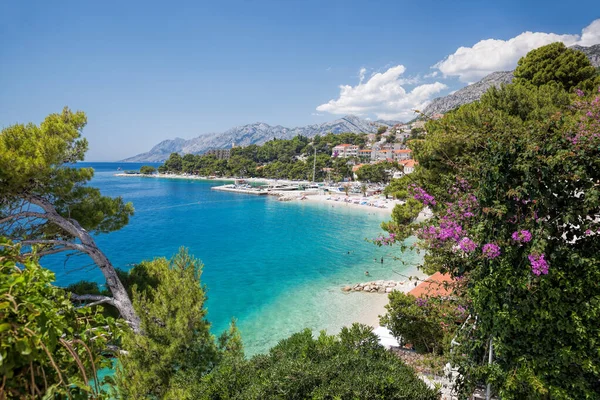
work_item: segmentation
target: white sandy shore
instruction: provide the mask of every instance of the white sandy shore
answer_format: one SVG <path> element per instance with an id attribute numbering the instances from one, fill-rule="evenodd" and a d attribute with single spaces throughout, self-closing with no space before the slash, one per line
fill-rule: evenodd
<path id="1" fill-rule="evenodd" d="M 376 213 L 386 215 L 391 215 L 393 209 L 397 204 L 401 204 L 400 200 L 385 199 L 385 196 L 372 196 L 364 198 L 360 195 L 351 195 L 347 197 L 343 194 L 321 194 L 307 195 L 305 200 L 301 201 L 317 202 L 330 205 L 333 207 L 351 208 L 371 213 Z M 365 201 L 368 203 L 379 203 L 379 207 L 367 205 L 367 204 L 362 205 L 359 203 Z"/>

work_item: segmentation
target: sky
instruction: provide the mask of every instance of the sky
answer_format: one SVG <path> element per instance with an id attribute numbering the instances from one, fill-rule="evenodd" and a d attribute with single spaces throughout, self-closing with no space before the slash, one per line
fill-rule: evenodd
<path id="1" fill-rule="evenodd" d="M 224 131 L 235 126 L 258 122 L 293 127 L 330 121 L 351 113 L 369 119 L 409 120 L 432 99 L 450 93 L 495 71 L 513 69 L 519 58 L 532 49 L 555 41 L 585 45 L 600 43 L 600 8 L 595 1 L 568 2 L 532 0 L 508 1 L 341 1 L 331 0 L 147 1 L 7 1 L 0 2 L 0 127 L 29 122 L 40 123 L 47 114 L 58 112 L 65 106 L 86 112 L 89 121 L 83 133 L 90 143 L 86 161 L 115 161 L 146 151 L 162 140 L 178 137 L 187 138 Z"/>

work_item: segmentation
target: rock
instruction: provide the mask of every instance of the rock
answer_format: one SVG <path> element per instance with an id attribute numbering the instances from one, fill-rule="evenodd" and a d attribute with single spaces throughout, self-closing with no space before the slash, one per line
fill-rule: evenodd
<path id="1" fill-rule="evenodd" d="M 346 287 L 342 288 L 342 291 L 347 292 L 348 292 L 352 291 L 352 287 L 348 286 L 344 286 Z"/>
<path id="2" fill-rule="evenodd" d="M 385 293 L 391 293 L 394 289 L 392 287 L 388 287 L 385 289 Z"/>
<path id="3" fill-rule="evenodd" d="M 387 289 L 383 287 L 379 287 L 378 291 L 377 289 L 378 293 L 386 293 L 386 291 Z"/>
<path id="4" fill-rule="evenodd" d="M 366 291 L 371 291 L 371 286 L 369 285 L 367 285 L 363 287 L 363 290 Z"/>

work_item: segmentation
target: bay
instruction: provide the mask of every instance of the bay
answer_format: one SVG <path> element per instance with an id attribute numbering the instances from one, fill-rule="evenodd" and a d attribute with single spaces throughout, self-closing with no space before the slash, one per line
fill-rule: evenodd
<path id="1" fill-rule="evenodd" d="M 241 331 L 247 355 L 263 352 L 291 334 L 307 327 L 315 332 L 324 329 L 333 334 L 356 320 L 358 316 L 373 313 L 376 294 L 344 293 L 340 290 L 343 285 L 378 279 L 403 279 L 397 275 L 421 261 L 419 255 L 410 252 L 402 255 L 402 262 L 392 259 L 399 254 L 397 248 L 380 248 L 365 240 L 381 233 L 380 224 L 386 218 L 380 214 L 345 208 L 341 205 L 317 204 L 306 202 L 280 202 L 269 196 L 257 196 L 211 191 L 211 187 L 223 182 L 139 177 L 116 177 L 117 169 L 138 169 L 142 164 L 102 163 L 80 163 L 79 166 L 94 167 L 95 175 L 91 185 L 99 188 L 104 195 L 119 196 L 133 203 L 136 211 L 129 224 L 121 230 L 96 237 L 97 243 L 117 268 L 128 269 L 138 262 L 156 257 L 171 257 L 183 245 L 204 263 L 202 279 L 208 290 L 207 309 L 213 332 L 217 334 L 226 329 L 231 319 L 235 318 Z M 84 257 L 72 257 L 65 262 L 65 257 L 56 256 L 42 260 L 43 264 L 56 272 L 58 284 L 64 285 L 84 279 L 102 282 L 101 273 Z M 367 269 L 370 277 L 364 277 Z"/>

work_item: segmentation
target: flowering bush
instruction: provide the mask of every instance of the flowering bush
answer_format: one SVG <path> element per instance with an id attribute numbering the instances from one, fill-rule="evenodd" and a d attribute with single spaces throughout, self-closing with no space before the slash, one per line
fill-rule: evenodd
<path id="1" fill-rule="evenodd" d="M 479 102 L 466 105 L 438 120 L 428 122 L 426 140 L 413 149 L 421 167 L 411 176 L 413 199 L 433 208 L 434 218 L 395 230 L 397 242 L 413 234 L 419 238 L 418 246 L 427 251 L 423 266 L 426 271 L 441 270 L 465 281 L 464 295 L 471 319 L 459 333 L 456 363 L 460 368 L 462 393 L 466 395 L 477 384 L 491 383 L 500 397 L 507 399 L 534 398 L 596 398 L 600 379 L 600 359 L 594 351 L 600 341 L 600 241 L 595 237 L 600 228 L 600 95 L 599 89 L 568 92 L 564 87 L 578 87 L 581 74 L 570 76 L 564 75 L 558 83 L 549 78 L 544 84 L 528 82 L 521 76 L 519 83 L 488 91 Z M 562 52 L 573 60 L 572 51 L 553 47 L 552 58 Z M 485 362 L 492 341 L 495 359 L 490 367 Z M 536 74 L 545 79 L 547 71 L 542 68 Z M 590 87 L 590 81 L 581 82 L 581 88 Z M 572 62 L 561 74 L 576 64 Z"/>

